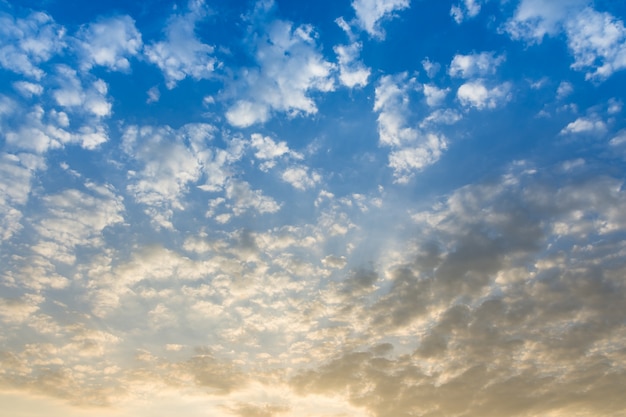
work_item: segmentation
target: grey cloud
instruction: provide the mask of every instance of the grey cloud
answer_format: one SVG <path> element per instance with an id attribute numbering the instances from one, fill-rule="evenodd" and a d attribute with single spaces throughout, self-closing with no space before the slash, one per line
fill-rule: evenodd
<path id="1" fill-rule="evenodd" d="M 626 270 L 624 258 L 623 220 L 616 210 L 624 204 L 625 195 L 621 180 L 589 174 L 588 167 L 577 173 L 548 169 L 540 174 L 521 163 L 497 181 L 465 187 L 451 194 L 437 208 L 413 215 L 421 232 L 407 253 L 407 262 L 383 271 L 384 281 L 375 283 L 375 300 L 355 296 L 345 299 L 369 322 L 368 336 L 360 341 L 371 348 L 346 348 L 343 354 L 294 377 L 291 382 L 297 392 L 346 392 L 352 404 L 363 407 L 376 416 L 526 416 L 576 412 L 582 416 L 620 416 L 626 402 L 615 390 L 626 381 L 624 369 L 624 323 L 626 289 L 622 278 Z M 403 333 L 404 347 L 393 341 L 391 347 L 377 349 L 381 340 L 390 339 Z M 410 354 L 402 354 L 410 340 L 414 347 Z M 346 289 L 354 276 L 345 278 Z M 587 244 L 592 236 L 599 244 Z"/>

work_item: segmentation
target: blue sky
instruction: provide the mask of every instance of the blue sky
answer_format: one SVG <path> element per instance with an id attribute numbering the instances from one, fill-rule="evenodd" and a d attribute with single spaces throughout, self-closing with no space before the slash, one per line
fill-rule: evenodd
<path id="1" fill-rule="evenodd" d="M 209 0 L 132 2 L 0 1 L 0 399 L 2 416 L 108 416 L 327 417 L 622 416 L 626 404 L 620 388 L 626 384 L 626 192 L 625 187 L 626 5 L 620 1 L 474 0 L 443 1 L 391 0 L 213 2 Z"/>

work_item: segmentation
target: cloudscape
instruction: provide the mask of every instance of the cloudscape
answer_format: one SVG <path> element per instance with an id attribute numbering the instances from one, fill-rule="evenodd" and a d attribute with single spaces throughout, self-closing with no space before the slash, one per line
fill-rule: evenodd
<path id="1" fill-rule="evenodd" d="M 140 1 L 0 0 L 0 416 L 12 417 L 532 417 L 626 417 L 626 65 L 626 2 L 607 0 L 257 0 L 150 0 Z"/>

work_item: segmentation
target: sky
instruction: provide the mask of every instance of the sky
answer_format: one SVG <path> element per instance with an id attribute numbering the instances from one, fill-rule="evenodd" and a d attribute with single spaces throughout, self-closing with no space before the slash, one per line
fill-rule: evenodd
<path id="1" fill-rule="evenodd" d="M 619 0 L 321 0 L 316 1 L 114 0 L 95 2 L 64 0 L 0 0 L 0 417 L 514 417 L 625 417 L 626 369 L 626 3 Z"/>

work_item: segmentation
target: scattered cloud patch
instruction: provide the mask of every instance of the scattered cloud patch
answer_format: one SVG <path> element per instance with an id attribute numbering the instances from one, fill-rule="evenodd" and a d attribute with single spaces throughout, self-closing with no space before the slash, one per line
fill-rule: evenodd
<path id="1" fill-rule="evenodd" d="M 466 55 L 459 54 L 455 55 L 452 61 L 448 72 L 451 77 L 471 78 L 478 77 L 482 77 L 495 74 L 497 67 L 505 61 L 504 55 L 495 56 L 495 52 L 482 52 L 482 53 Z"/>
<path id="2" fill-rule="evenodd" d="M 14 88 L 24 96 L 29 98 L 35 96 L 40 96 L 43 92 L 43 87 L 39 84 L 26 81 L 18 81 L 13 83 Z"/>
<path id="3" fill-rule="evenodd" d="M 212 138 L 215 130 L 212 126 L 204 124 L 191 124 L 176 130 L 169 127 L 129 126 L 124 132 L 122 146 L 125 152 L 137 162 L 137 170 L 129 171 L 129 181 L 128 190 L 138 202 L 146 205 L 148 213 L 159 226 L 167 228 L 173 227 L 170 220 L 174 210 L 184 210 L 182 197 L 189 191 L 189 186 L 199 181 L 204 172 L 218 174 L 211 178 L 211 187 L 223 187 L 227 176 L 221 171 L 227 160 L 217 152 L 212 152 L 206 145 Z"/>
<path id="4" fill-rule="evenodd" d="M 424 84 L 423 88 L 424 94 L 426 98 L 426 103 L 431 107 L 436 107 L 442 104 L 450 90 L 449 88 L 442 89 L 435 86 L 431 84 Z"/>
<path id="5" fill-rule="evenodd" d="M 341 84 L 349 88 L 360 87 L 367 85 L 371 70 L 364 66 L 362 62 L 358 61 L 360 51 L 362 47 L 361 43 L 356 42 L 349 45 L 338 45 L 333 48 L 338 57 L 339 69 L 340 72 L 339 77 Z"/>
<path id="6" fill-rule="evenodd" d="M 465 20 L 471 19 L 479 14 L 481 9 L 481 4 L 479 0 L 463 0 L 463 2 L 456 5 L 452 5 L 450 10 L 450 14 L 457 24 L 461 23 Z"/>
<path id="7" fill-rule="evenodd" d="M 574 69 L 587 71 L 586 79 L 603 80 L 609 77 L 615 72 L 626 68 L 626 29 L 623 21 L 608 13 L 600 13 L 589 7 L 584 9 L 573 18 L 566 20 L 565 27 L 568 39 L 568 45 L 574 57 L 574 63 L 570 66 Z"/>
<path id="8" fill-rule="evenodd" d="M 586 117 L 581 117 L 570 123 L 564 128 L 560 132 L 561 135 L 569 134 L 586 133 L 593 133 L 600 134 L 606 132 L 607 128 L 606 124 L 603 121 Z"/>
<path id="9" fill-rule="evenodd" d="M 288 144 L 284 141 L 276 142 L 270 137 L 256 133 L 251 135 L 251 139 L 250 144 L 255 150 L 256 148 L 255 157 L 263 161 L 260 167 L 264 172 L 274 167 L 278 158 L 285 156 L 289 156 L 295 159 L 303 159 L 302 155 L 289 149 Z"/>
<path id="10" fill-rule="evenodd" d="M 82 69 L 88 70 L 95 66 L 103 66 L 114 71 L 129 71 L 130 67 L 129 58 L 135 56 L 140 53 L 143 44 L 141 35 L 135 26 L 134 20 L 128 16 L 119 16 L 99 20 L 84 27 L 78 32 L 77 37 L 83 56 L 81 64 Z"/>
<path id="11" fill-rule="evenodd" d="M 364 30 L 372 37 L 383 40 L 386 34 L 380 25 L 381 21 L 390 19 L 394 17 L 394 12 L 404 10 L 410 6 L 410 0 L 353 0 L 352 5 L 355 11 L 357 22 L 360 28 Z"/>
<path id="12" fill-rule="evenodd" d="M 566 81 L 562 81 L 559 85 L 556 92 L 557 96 L 557 99 L 561 100 L 565 98 L 574 92 L 574 89 L 572 84 Z"/>
<path id="13" fill-rule="evenodd" d="M 60 52 L 66 47 L 65 36 L 65 28 L 55 23 L 53 18 L 44 12 L 35 12 L 24 18 L 20 18 L 1 13 L 0 18 L 0 66 L 8 70 L 39 80 L 43 78 L 46 73 L 38 65 L 47 61 Z"/>
<path id="14" fill-rule="evenodd" d="M 225 188 L 227 198 L 232 201 L 232 205 L 233 213 L 238 216 L 250 210 L 253 210 L 261 214 L 268 213 L 274 213 L 280 210 L 281 206 L 273 199 L 263 194 L 262 190 L 253 190 L 247 182 L 232 180 L 234 181 L 229 181 Z"/>
<path id="15" fill-rule="evenodd" d="M 234 90 L 241 92 L 241 97 L 226 112 L 226 120 L 235 127 L 246 127 L 269 120 L 274 112 L 281 112 L 293 117 L 300 115 L 311 115 L 317 113 L 317 107 L 310 94 L 317 91 L 326 92 L 334 90 L 333 73 L 333 64 L 325 60 L 323 56 L 318 50 L 315 29 L 309 25 L 296 26 L 291 22 L 280 20 L 273 20 L 266 24 L 264 20 L 256 35 L 252 38 L 255 58 L 259 68 L 244 69 L 241 74 L 241 80 L 233 86 Z M 262 12 L 270 14 L 270 9 Z"/>
<path id="16" fill-rule="evenodd" d="M 406 183 L 411 179 L 414 172 L 422 170 L 426 167 L 438 161 L 447 144 L 445 137 L 432 133 L 422 132 L 410 122 L 411 118 L 409 92 L 415 89 L 415 79 L 409 78 L 405 72 L 394 76 L 383 76 L 376 87 L 374 110 L 378 112 L 378 129 L 380 145 L 391 147 L 392 151 L 389 156 L 389 166 L 393 169 L 397 182 Z M 433 96 L 439 95 L 444 97 L 427 97 L 434 106 L 445 97 L 445 92 L 431 90 Z"/>
<path id="17" fill-rule="evenodd" d="M 290 184 L 297 189 L 302 190 L 315 187 L 322 179 L 321 175 L 314 171 L 312 171 L 308 168 L 303 166 L 296 166 L 287 168 L 282 174 L 281 178 L 286 182 Z"/>
<path id="18" fill-rule="evenodd" d="M 460 86 L 457 92 L 457 97 L 461 104 L 466 107 L 472 107 L 479 110 L 486 109 L 493 109 L 507 102 L 511 99 L 510 84 L 504 83 L 490 88 L 485 85 L 484 81 L 480 80 L 468 82 Z"/>
<path id="19" fill-rule="evenodd" d="M 171 16 L 164 31 L 166 40 L 146 45 L 144 51 L 148 60 L 158 66 L 164 74 L 167 88 L 173 89 L 179 81 L 189 77 L 197 80 L 211 78 L 218 61 L 213 55 L 214 47 L 204 43 L 198 37 L 196 33 L 196 24 L 206 17 L 206 7 L 203 1 L 190 1 L 188 10 L 183 13 L 178 13 Z"/>
<path id="20" fill-rule="evenodd" d="M 504 30 L 510 34 L 513 39 L 521 39 L 533 43 L 540 43 L 545 36 L 556 36 L 561 33 L 566 34 L 567 43 L 574 60 L 571 68 L 580 71 L 586 71 L 586 79 L 601 81 L 609 77 L 615 72 L 626 68 L 626 31 L 623 21 L 607 12 L 599 12 L 582 0 L 570 0 L 555 2 L 546 2 L 539 0 L 522 0 L 517 9 L 513 18 L 504 26 Z"/>

